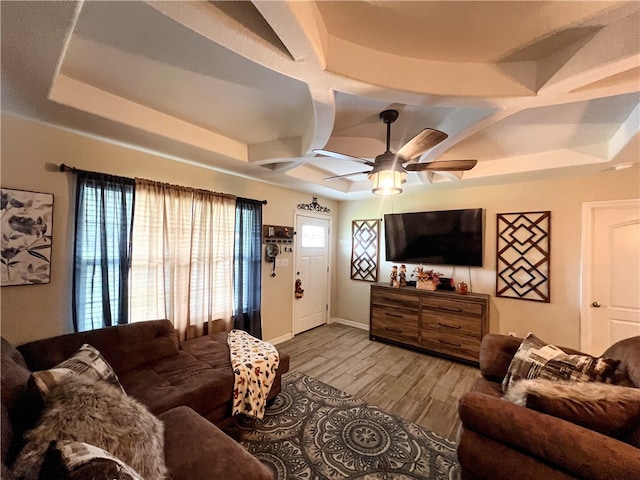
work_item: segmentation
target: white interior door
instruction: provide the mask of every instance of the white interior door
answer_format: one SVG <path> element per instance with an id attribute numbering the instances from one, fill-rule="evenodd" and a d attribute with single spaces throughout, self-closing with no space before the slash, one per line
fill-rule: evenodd
<path id="1" fill-rule="evenodd" d="M 329 247 L 329 219 L 316 217 L 312 215 L 296 214 L 296 239 L 295 280 L 300 279 L 302 283 L 301 287 L 304 291 L 302 298 L 294 298 L 293 321 L 293 331 L 294 335 L 326 323 L 328 314 Z"/>
<path id="2" fill-rule="evenodd" d="M 596 355 L 601 355 L 607 347 L 619 340 L 640 334 L 640 200 L 590 203 L 584 205 L 583 218 L 583 284 L 581 350 Z"/>

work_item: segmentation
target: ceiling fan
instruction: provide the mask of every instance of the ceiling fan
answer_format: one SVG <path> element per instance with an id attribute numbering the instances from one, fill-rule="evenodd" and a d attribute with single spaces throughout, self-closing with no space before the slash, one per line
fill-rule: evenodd
<path id="1" fill-rule="evenodd" d="M 396 153 L 391 152 L 390 145 L 391 124 L 397 120 L 399 114 L 397 110 L 383 110 L 379 116 L 383 123 L 387 125 L 386 151 L 378 156 L 372 161 L 362 158 L 322 149 L 314 149 L 313 153 L 344 160 L 350 160 L 370 166 L 370 170 L 329 177 L 326 180 L 362 174 L 368 174 L 368 178 L 374 182 L 373 193 L 380 195 L 390 195 L 402 193 L 401 184 L 406 182 L 407 172 L 430 171 L 463 171 L 472 169 L 477 163 L 475 159 L 436 161 L 421 163 L 412 162 L 427 150 L 445 140 L 448 134 L 435 129 L 425 128 L 411 139 Z"/>

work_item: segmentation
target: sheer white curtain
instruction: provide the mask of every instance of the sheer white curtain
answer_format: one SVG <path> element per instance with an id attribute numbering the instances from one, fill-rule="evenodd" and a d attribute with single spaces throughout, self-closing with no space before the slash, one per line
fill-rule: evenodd
<path id="1" fill-rule="evenodd" d="M 137 179 L 135 195 L 132 252 L 130 309 L 132 321 L 166 318 L 172 321 L 178 332 L 181 340 L 202 335 L 204 323 L 220 318 L 228 322 L 232 315 L 233 280 L 232 275 L 233 261 L 235 208 L 235 197 Z"/>

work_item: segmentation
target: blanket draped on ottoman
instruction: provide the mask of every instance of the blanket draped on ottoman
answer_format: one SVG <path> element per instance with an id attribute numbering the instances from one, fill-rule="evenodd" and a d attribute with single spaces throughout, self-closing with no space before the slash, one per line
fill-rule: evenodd
<path id="1" fill-rule="evenodd" d="M 228 343 L 230 351 L 230 358 L 234 376 L 234 398 L 232 410 L 233 415 L 243 414 L 259 419 L 263 418 L 266 406 L 266 401 L 275 378 L 279 363 L 279 354 L 275 347 L 269 343 L 260 340 L 241 330 L 233 329 L 228 335 Z"/>

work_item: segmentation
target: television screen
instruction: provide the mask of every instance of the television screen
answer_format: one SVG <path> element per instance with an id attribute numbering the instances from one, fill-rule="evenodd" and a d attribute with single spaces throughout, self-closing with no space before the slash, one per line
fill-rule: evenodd
<path id="1" fill-rule="evenodd" d="M 384 214 L 384 223 L 386 260 L 391 261 L 417 264 L 419 263 L 441 265 L 483 266 L 483 218 L 482 209 L 469 209 L 392 214 Z"/>

